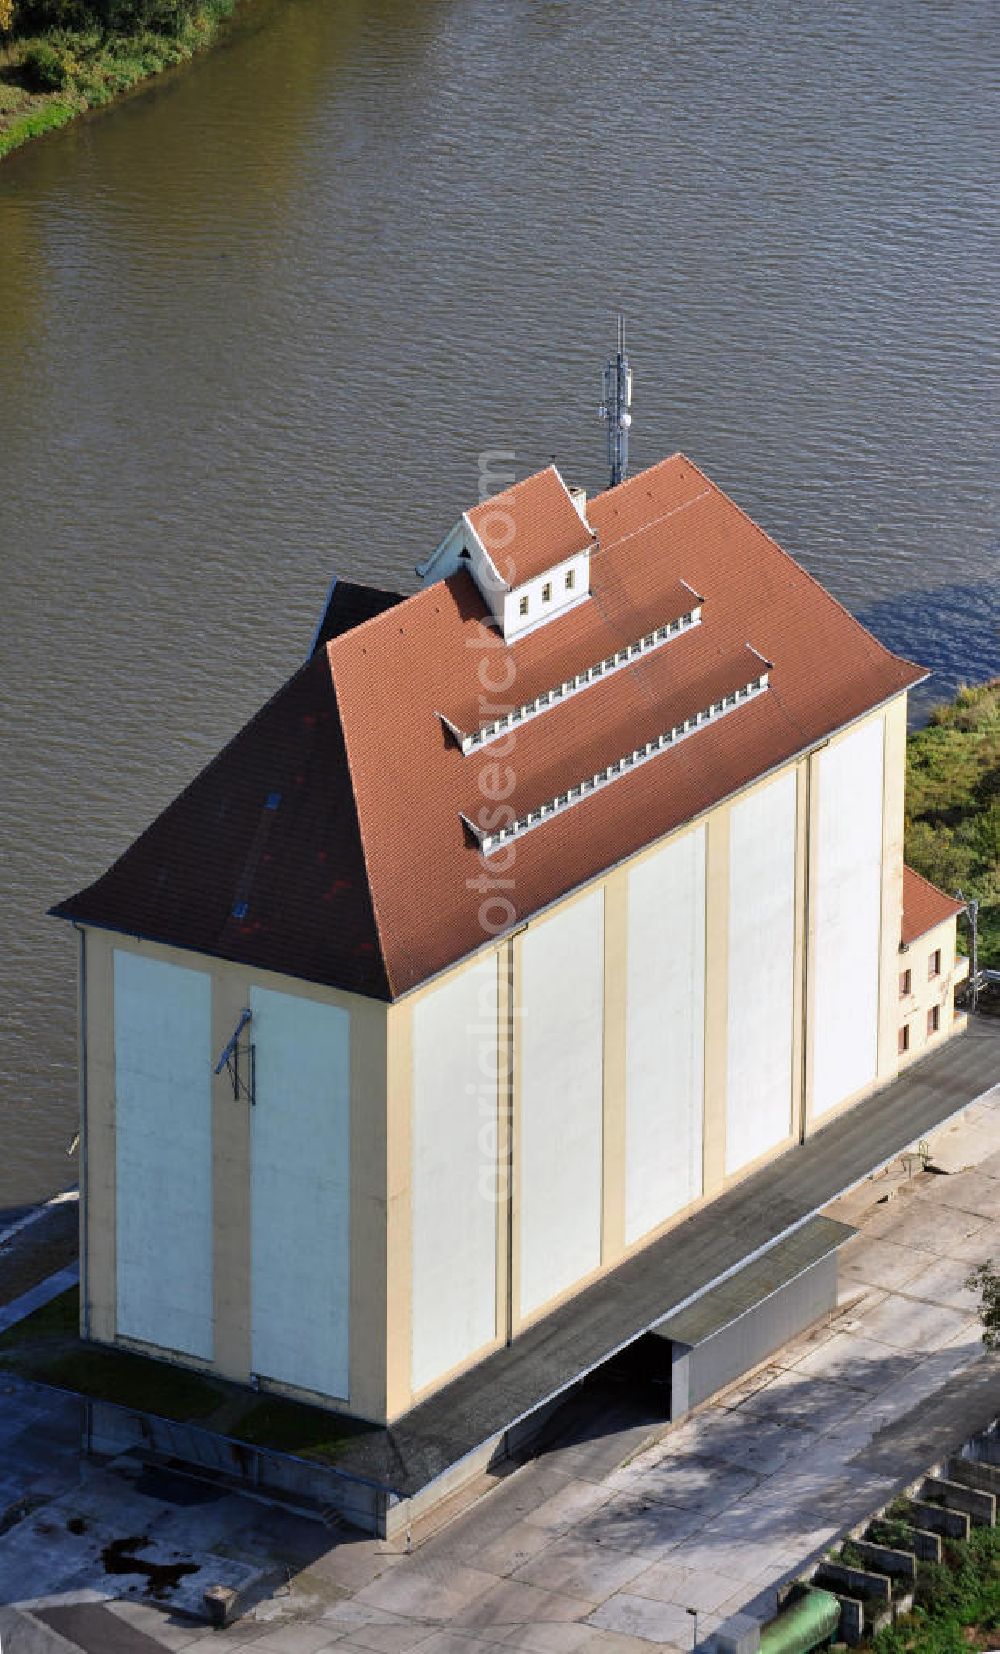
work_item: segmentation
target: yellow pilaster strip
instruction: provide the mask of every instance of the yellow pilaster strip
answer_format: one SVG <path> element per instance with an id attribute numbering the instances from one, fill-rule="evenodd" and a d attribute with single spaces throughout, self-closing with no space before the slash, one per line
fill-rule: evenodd
<path id="1" fill-rule="evenodd" d="M 903 693 L 885 709 L 884 722 L 882 881 L 877 1081 L 880 1086 L 895 1078 L 898 1071 L 899 989 L 899 952 L 901 936 L 905 791 L 907 695 Z"/>
<path id="2" fill-rule="evenodd" d="M 793 1134 L 804 1142 L 807 1127 L 805 1073 L 806 1008 L 808 963 L 807 932 L 810 912 L 809 795 L 809 758 L 796 765 L 795 882 L 793 980 L 792 1062 L 792 1110 Z"/>
<path id="3" fill-rule="evenodd" d="M 81 1330 L 98 1341 L 109 1342 L 115 1338 L 117 1295 L 116 1252 L 116 1157 L 113 938 L 106 932 L 87 930 L 83 966 L 86 973 L 83 1018 L 86 1050 L 85 1117 L 80 1130 L 86 1133 L 86 1145 L 80 1151 L 86 1162 L 86 1178 L 81 1194 L 86 1235 L 85 1255 L 86 1279 L 81 1285 Z"/>
<path id="4" fill-rule="evenodd" d="M 706 948 L 705 1029 L 704 1195 L 709 1199 L 720 1191 L 725 1182 L 727 1088 L 729 940 L 730 862 L 730 810 L 722 806 L 709 817 L 706 828 Z"/>
<path id="5" fill-rule="evenodd" d="M 604 997 L 602 1265 L 612 1265 L 625 1251 L 626 1093 L 626 1065 L 628 877 L 626 869 L 618 869 L 610 874 L 604 884 Z"/>
<path id="6" fill-rule="evenodd" d="M 513 1191 L 511 1159 L 513 1147 L 512 1119 L 514 1064 L 513 1037 L 513 942 L 507 939 L 498 949 L 497 1048 L 497 1113 L 495 1189 L 497 1232 L 496 1259 L 496 1334 L 505 1342 L 510 1340 L 513 1321 L 513 1303 L 511 1292 L 512 1195 Z"/>
<path id="7" fill-rule="evenodd" d="M 806 847 L 807 865 L 806 908 L 801 939 L 804 955 L 804 978 L 801 1015 L 802 1091 L 801 1105 L 804 1135 L 808 1136 L 812 1128 L 814 1084 L 814 1045 L 813 1032 L 815 1028 L 818 897 L 820 864 L 819 843 L 819 815 L 821 780 L 821 750 L 811 754 L 806 762 Z"/>
<path id="8" fill-rule="evenodd" d="M 509 1335 L 515 1336 L 521 1325 L 520 1249 L 521 1231 L 520 1194 L 522 1184 L 521 1167 L 523 1136 L 521 1127 L 522 1093 L 521 1085 L 523 992 L 522 932 L 511 937 L 511 962 L 510 966 L 513 1070 L 511 1091 L 510 1124 L 512 1147 L 510 1158 L 511 1187 L 510 1192 L 509 1252 L 510 1310 Z"/>
<path id="9" fill-rule="evenodd" d="M 250 1101 L 246 1096 L 234 1097 L 233 1084 L 225 1068 L 212 1078 L 214 1342 L 213 1363 L 217 1371 L 234 1380 L 247 1382 L 252 1368 L 251 1233 L 252 1122 Z M 243 1010 L 250 1005 L 251 981 L 249 975 L 225 968 L 212 973 L 211 1060 L 213 1065 L 230 1040 Z M 248 1065 L 243 1064 L 242 1078 L 249 1080 Z M 245 1033 L 252 1039 L 252 1023 Z"/>
<path id="10" fill-rule="evenodd" d="M 385 1124 L 384 1153 L 385 1184 L 384 1229 L 384 1276 L 387 1293 L 382 1307 L 385 1319 L 385 1417 L 390 1420 L 405 1412 L 411 1399 L 412 1260 L 412 1007 L 408 1001 L 387 1008 L 385 1094 L 380 1111 Z M 359 1280 L 380 1279 L 360 1260 Z"/>

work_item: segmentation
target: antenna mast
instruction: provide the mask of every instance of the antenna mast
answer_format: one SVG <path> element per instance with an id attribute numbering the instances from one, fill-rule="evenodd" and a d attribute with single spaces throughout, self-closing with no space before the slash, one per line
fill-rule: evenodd
<path id="1" fill-rule="evenodd" d="M 614 487 L 626 478 L 628 467 L 628 434 L 631 422 L 632 373 L 625 350 L 624 313 L 618 312 L 618 334 L 616 355 L 607 362 L 603 374 L 603 397 L 598 416 L 607 423 L 608 459 L 610 470 L 610 486 Z"/>

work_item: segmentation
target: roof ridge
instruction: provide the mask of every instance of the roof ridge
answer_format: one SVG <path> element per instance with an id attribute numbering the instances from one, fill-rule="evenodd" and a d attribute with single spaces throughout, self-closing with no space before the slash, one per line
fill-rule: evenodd
<path id="1" fill-rule="evenodd" d="M 550 461 L 547 465 L 543 466 L 510 484 L 505 488 L 476 501 L 473 505 L 465 508 L 463 515 L 472 520 L 473 514 L 496 506 L 497 502 L 502 502 L 505 497 L 514 493 L 551 472 L 553 473 L 561 485 L 569 493 L 568 486 L 554 462 Z"/>
<path id="2" fill-rule="evenodd" d="M 801 561 L 788 551 L 732 497 L 709 477 L 695 461 L 686 460 L 708 485 L 709 490 L 730 504 L 754 530 L 763 536 L 774 549 L 847 617 L 881 654 L 923 675 L 918 681 L 924 681 L 931 675 L 929 670 L 918 663 L 910 661 L 890 650 L 857 618 L 848 607 L 821 583 Z"/>
<path id="3" fill-rule="evenodd" d="M 342 714 L 334 664 L 331 654 L 334 644 L 355 635 L 364 628 L 356 627 L 339 639 L 335 639 L 326 645 L 327 666 L 339 724 L 344 744 L 347 767 L 350 782 L 353 811 L 357 827 L 365 873 L 368 895 L 372 909 L 383 969 L 392 999 L 397 997 L 396 984 L 386 948 L 380 904 L 372 874 L 365 834 L 362 825 L 355 775 L 355 765 L 348 733 L 348 722 Z M 382 620 L 395 611 L 389 610 L 373 618 L 373 622 Z M 415 598 L 433 590 L 432 586 L 411 595 Z"/>
<path id="4" fill-rule="evenodd" d="M 908 863 L 904 861 L 904 869 L 911 877 L 917 880 L 928 889 L 954 903 L 960 909 L 965 905 L 956 898 L 951 896 L 939 886 L 922 874 Z"/>
<path id="5" fill-rule="evenodd" d="M 392 614 L 415 598 L 421 595 L 421 591 L 405 594 L 392 592 L 389 588 L 377 587 L 365 583 L 345 581 L 342 584 L 354 586 L 356 590 L 375 591 L 381 595 L 397 597 L 398 601 L 386 608 L 360 621 L 356 621 L 344 631 L 336 633 L 317 648 L 316 653 L 327 651 L 341 644 L 348 638 Z"/>
<path id="6" fill-rule="evenodd" d="M 84 889 L 115 872 L 119 865 L 157 826 L 166 813 L 181 805 L 191 791 L 212 774 L 224 763 L 232 747 L 265 718 L 274 704 L 301 677 L 314 667 L 317 655 L 310 655 L 224 743 L 221 747 L 162 808 L 158 809 L 155 814 L 104 871 L 82 888 Z M 70 895 L 47 910 L 47 916 L 64 917 L 62 910 L 76 898 Z"/>
<path id="7" fill-rule="evenodd" d="M 453 580 L 463 577 L 479 597 L 478 591 L 467 570 L 459 569 L 454 574 L 438 579 L 400 598 L 400 602 L 390 607 L 328 640 L 323 647 L 327 654 L 332 650 L 337 650 L 343 656 L 351 646 L 351 642 L 368 629 L 383 624 L 388 626 L 394 619 L 398 626 L 400 613 L 412 605 L 440 599 L 440 586 L 450 587 Z M 482 603 L 484 616 L 489 612 Z M 334 664 L 331 659 L 331 673 Z"/>

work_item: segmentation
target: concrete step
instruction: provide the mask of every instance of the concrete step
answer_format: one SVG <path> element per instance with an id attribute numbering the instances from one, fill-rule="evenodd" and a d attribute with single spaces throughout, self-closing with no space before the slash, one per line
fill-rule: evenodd
<path id="1" fill-rule="evenodd" d="M 861 1539 L 851 1542 L 859 1553 L 866 1570 L 887 1575 L 892 1579 L 911 1581 L 915 1579 L 917 1558 L 913 1551 L 899 1549 L 883 1544 Z"/>
<path id="2" fill-rule="evenodd" d="M 919 1500 L 912 1500 L 911 1507 L 914 1523 L 924 1529 L 948 1538 L 967 1540 L 969 1536 L 971 1521 L 968 1513 Z"/>
<path id="3" fill-rule="evenodd" d="M 948 1480 L 995 1495 L 1000 1494 L 1000 1466 L 971 1459 L 953 1458 L 948 1461 L 947 1472 Z"/>
<path id="4" fill-rule="evenodd" d="M 974 1526 L 993 1527 L 996 1519 L 996 1497 L 993 1493 L 970 1487 L 962 1483 L 930 1475 L 922 1483 L 920 1497 L 924 1500 L 940 1500 L 946 1509 L 967 1514 Z"/>
<path id="5" fill-rule="evenodd" d="M 864 1603 L 859 1599 L 836 1592 L 841 1608 L 841 1614 L 838 1629 L 838 1640 L 853 1648 L 861 1643 L 865 1636 L 865 1622 Z"/>
<path id="6" fill-rule="evenodd" d="M 891 1581 L 884 1573 L 871 1572 L 832 1560 L 825 1560 L 818 1566 L 812 1582 L 837 1594 L 846 1593 L 853 1598 L 860 1598 L 867 1602 L 888 1605 L 891 1601 Z"/>
<path id="7" fill-rule="evenodd" d="M 875 1526 L 874 1522 L 869 1525 L 869 1531 L 864 1534 L 865 1542 L 876 1544 L 888 1549 L 896 1548 L 904 1553 L 911 1552 L 918 1562 L 923 1561 L 937 1563 L 941 1561 L 941 1537 L 936 1533 L 932 1533 L 905 1521 L 896 1523 L 901 1530 L 898 1544 L 894 1546 L 884 1540 L 875 1540 L 871 1538 L 871 1528 Z"/>

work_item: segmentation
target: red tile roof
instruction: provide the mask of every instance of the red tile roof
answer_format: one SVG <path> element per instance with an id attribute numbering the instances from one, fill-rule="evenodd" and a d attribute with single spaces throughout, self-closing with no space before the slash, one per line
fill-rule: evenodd
<path id="1" fill-rule="evenodd" d="M 512 588 L 538 576 L 592 545 L 593 536 L 580 516 L 555 466 L 550 466 L 469 510 L 466 514 L 499 574 Z"/>
<path id="2" fill-rule="evenodd" d="M 905 947 L 940 924 L 964 911 L 965 904 L 949 896 L 906 864 L 903 877 L 903 903 L 901 927 L 901 942 Z"/>
<path id="3" fill-rule="evenodd" d="M 591 561 L 592 599 L 507 647 L 468 574 L 462 571 L 330 640 L 102 879 L 55 910 L 61 915 L 383 998 L 398 996 L 918 681 L 924 671 L 887 651 L 689 461 L 679 454 L 593 500 L 588 513 L 600 539 Z M 768 691 L 486 859 L 469 840 L 460 814 L 484 824 L 543 803 L 763 670 L 748 644 L 773 663 Z M 704 596 L 703 623 L 519 726 L 501 741 L 464 756 L 439 715 L 471 730 L 619 649 L 693 605 L 682 580 Z M 565 540 L 555 540 L 551 560 L 564 554 Z"/>

